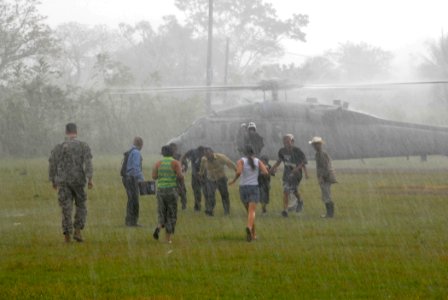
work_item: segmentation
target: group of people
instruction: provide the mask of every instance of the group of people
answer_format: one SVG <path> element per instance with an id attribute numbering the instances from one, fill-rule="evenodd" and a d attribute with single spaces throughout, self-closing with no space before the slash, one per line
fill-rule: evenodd
<path id="1" fill-rule="evenodd" d="M 156 162 L 153 168 L 152 174 L 152 178 L 157 181 L 157 191 L 158 223 L 153 235 L 154 239 L 158 240 L 161 228 L 165 228 L 167 242 L 171 243 L 171 238 L 174 233 L 177 220 L 177 207 L 178 197 L 180 196 L 183 210 L 186 208 L 186 191 L 184 183 L 184 179 L 176 145 L 172 144 L 161 147 L 161 151 L 162 159 Z M 143 145 L 143 141 L 141 137 L 135 137 L 131 149 L 124 153 L 124 158 L 122 176 L 122 181 L 126 191 L 128 200 L 125 221 L 125 225 L 131 227 L 141 227 L 138 223 L 139 211 L 139 203 L 140 185 L 144 183 L 141 152 Z"/>
<path id="2" fill-rule="evenodd" d="M 161 153 L 163 158 L 155 163 L 152 172 L 152 179 L 157 181 L 158 223 L 153 233 L 154 239 L 158 240 L 160 231 L 165 228 L 167 242 L 171 243 L 177 220 L 177 201 L 181 198 L 182 208 L 186 209 L 186 192 L 183 173 L 188 167 L 188 160 L 191 164 L 191 184 L 194 197 L 194 211 L 200 211 L 202 193 L 205 197 L 205 214 L 213 217 L 216 202 L 215 198 L 216 190 L 220 193 L 225 215 L 230 214 L 230 203 L 228 187 L 240 179 L 240 198 L 247 212 L 246 239 L 250 241 L 256 239 L 255 224 L 255 215 L 257 203 L 262 203 L 262 211 L 266 213 L 266 206 L 269 202 L 270 176 L 274 175 L 282 162 L 284 165 L 283 180 L 283 207 L 282 216 L 288 217 L 288 206 L 290 195 L 294 195 L 298 202 L 296 211 L 300 212 L 304 205 L 298 189 L 302 176 L 308 177 L 306 166 L 307 162 L 305 155 L 298 147 L 294 146 L 294 137 L 291 133 L 283 136 L 283 146 L 278 153 L 278 158 L 274 165 L 270 167 L 268 158 L 263 156 L 258 158 L 261 148 L 257 149 L 248 142 L 244 146 L 242 157 L 236 164 L 223 154 L 214 152 L 211 148 L 202 146 L 189 150 L 183 155 L 178 154 L 176 144 L 162 146 Z M 86 217 L 86 194 L 84 190 L 87 183 L 89 189 L 93 187 L 93 172 L 91 151 L 86 143 L 78 141 L 76 124 L 70 122 L 66 127 L 66 140 L 54 148 L 49 159 L 49 178 L 58 193 L 58 198 L 62 211 L 62 227 L 65 241 L 70 242 L 72 237 L 79 242 L 83 241 L 80 231 L 84 228 Z M 125 153 L 125 160 L 121 174 L 128 198 L 125 221 L 125 226 L 138 227 L 139 205 L 139 185 L 144 181 L 141 152 L 143 145 L 142 137 L 135 137 L 131 149 Z M 317 175 L 326 212 L 323 217 L 332 218 L 334 214 L 334 204 L 331 197 L 331 186 L 336 180 L 329 155 L 322 148 L 324 141 L 319 137 L 314 137 L 309 143 L 314 147 Z M 225 167 L 235 171 L 235 176 L 229 183 L 225 171 Z M 73 202 L 77 208 L 73 223 L 72 219 Z M 248 127 L 252 129 L 255 124 L 251 122 Z"/>

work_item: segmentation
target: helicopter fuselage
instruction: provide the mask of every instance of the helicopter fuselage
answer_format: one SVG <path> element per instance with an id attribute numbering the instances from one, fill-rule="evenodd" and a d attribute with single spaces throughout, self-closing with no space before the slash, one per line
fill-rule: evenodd
<path id="1" fill-rule="evenodd" d="M 448 127 L 433 126 L 391 121 L 332 105 L 309 104 L 276 102 L 263 102 L 226 109 L 198 119 L 180 135 L 169 141 L 177 144 L 181 152 L 185 152 L 200 145 L 210 147 L 217 152 L 223 153 L 234 159 L 242 155 L 237 151 L 236 138 L 241 123 L 255 122 L 257 126 L 257 131 L 264 139 L 264 147 L 261 153 L 266 155 L 271 159 L 276 159 L 278 151 L 282 146 L 282 136 L 291 132 L 295 137 L 295 145 L 302 149 L 309 158 L 314 152 L 308 141 L 314 136 L 320 136 L 325 140 L 327 152 L 335 159 L 359 159 L 381 157 L 410 156 L 415 155 L 423 156 L 437 154 L 448 155 Z"/>

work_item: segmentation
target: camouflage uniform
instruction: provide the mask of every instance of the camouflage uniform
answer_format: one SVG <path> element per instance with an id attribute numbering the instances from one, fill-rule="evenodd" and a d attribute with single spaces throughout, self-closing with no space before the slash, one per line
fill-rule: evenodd
<path id="1" fill-rule="evenodd" d="M 58 187 L 58 198 L 59 204 L 62 209 L 62 228 L 64 234 L 72 234 L 73 228 L 82 230 L 84 228 L 87 214 L 86 201 L 87 197 L 85 192 L 86 178 L 91 179 L 93 174 L 92 157 L 90 147 L 86 143 L 73 139 L 67 139 L 63 143 L 55 146 L 51 153 L 49 160 L 49 178 L 52 183 Z M 73 199 L 76 207 L 74 223 L 72 221 Z"/>
<path id="2" fill-rule="evenodd" d="M 247 146 L 251 146 L 256 156 L 259 156 L 264 146 L 263 137 L 262 137 L 255 131 L 248 131 L 245 142 L 246 147 Z"/>

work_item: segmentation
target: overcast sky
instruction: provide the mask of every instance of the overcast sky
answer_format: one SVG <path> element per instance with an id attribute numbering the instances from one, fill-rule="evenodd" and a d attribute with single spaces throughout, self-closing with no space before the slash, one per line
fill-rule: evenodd
<path id="1" fill-rule="evenodd" d="M 307 35 L 307 43 L 291 42 L 286 43 L 288 55 L 292 59 L 296 54 L 315 55 L 320 54 L 326 50 L 336 48 L 339 44 L 347 41 L 358 42 L 362 41 L 389 51 L 411 52 L 424 47 L 424 42 L 441 36 L 443 30 L 448 31 L 448 0 L 442 0 L 308 0 L 300 1 L 284 0 L 272 0 L 264 2 L 270 2 L 277 9 L 279 17 L 286 18 L 293 13 L 309 14 L 310 23 L 304 30 Z M 114 27 L 121 22 L 132 24 L 141 20 L 146 20 L 155 25 L 160 24 L 162 16 L 170 14 L 181 16 L 181 12 L 176 9 L 172 0 L 42 0 L 41 13 L 48 16 L 48 23 L 53 27 L 61 23 L 71 21 L 92 25 L 97 24 L 105 24 Z"/>

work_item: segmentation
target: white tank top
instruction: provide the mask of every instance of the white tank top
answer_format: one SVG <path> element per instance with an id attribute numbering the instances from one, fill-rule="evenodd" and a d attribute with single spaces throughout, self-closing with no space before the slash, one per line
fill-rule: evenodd
<path id="1" fill-rule="evenodd" d="M 258 185 L 259 165 L 259 160 L 258 158 L 254 158 L 255 169 L 253 170 L 250 165 L 247 157 L 242 157 L 243 163 L 243 170 L 241 176 L 240 182 L 240 186 L 243 185 Z"/>

